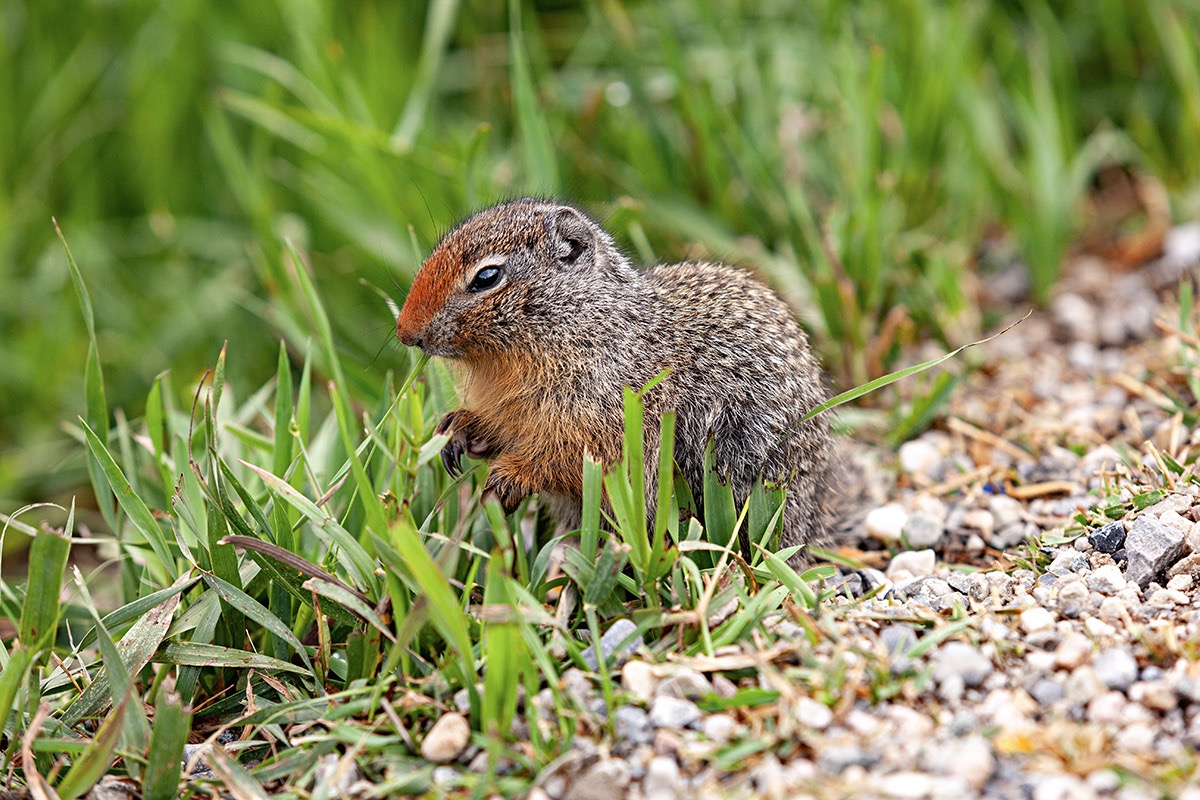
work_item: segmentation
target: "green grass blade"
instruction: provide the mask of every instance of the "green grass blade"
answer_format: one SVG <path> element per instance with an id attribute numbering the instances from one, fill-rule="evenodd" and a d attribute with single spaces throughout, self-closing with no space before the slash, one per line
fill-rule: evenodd
<path id="1" fill-rule="evenodd" d="M 521 0 L 509 0 L 509 43 L 510 73 L 515 117 L 530 188 L 535 192 L 557 194 L 561 188 L 556 151 L 546 120 L 546 112 L 540 108 L 524 38 L 523 24 L 521 18 Z"/>
<path id="2" fill-rule="evenodd" d="M 367 519 L 367 530 L 379 536 L 384 536 L 387 529 L 386 517 L 383 506 L 356 451 L 355 441 L 354 420 L 344 398 L 335 386 L 329 386 L 330 396 L 333 403 L 344 448 L 346 452 L 350 470 L 358 490 L 358 497 Z M 369 544 L 369 537 L 363 540 Z"/>
<path id="3" fill-rule="evenodd" d="M 136 495 L 122 471 L 113 459 L 102 441 L 87 423 L 81 419 L 89 450 L 100 466 L 122 509 L 142 534 L 158 560 L 158 570 L 170 581 L 176 577 L 175 561 L 162 529 L 142 499 Z"/>
<path id="4" fill-rule="evenodd" d="M 217 593 L 223 602 L 236 609 L 289 645 L 290 649 L 300 657 L 306 667 L 312 670 L 307 651 L 287 626 L 267 609 L 238 587 L 223 580 L 216 576 L 205 576 L 205 580 Z"/>
<path id="5" fill-rule="evenodd" d="M 179 594 L 173 594 L 138 620 L 115 646 L 117 656 L 114 661 L 124 672 L 126 676 L 138 673 L 146 665 L 165 637 L 180 599 Z M 107 706 L 111 698 L 108 672 L 106 667 L 102 667 L 88 686 L 65 710 L 62 716 L 63 722 L 68 725 L 73 725 L 80 720 L 94 715 Z M 107 636 L 97 619 L 98 635 L 102 649 L 105 645 L 102 640 Z"/>
<path id="6" fill-rule="evenodd" d="M 155 654 L 153 660 L 158 663 L 186 666 L 265 670 L 270 671 L 281 671 L 304 675 L 311 675 L 308 670 L 278 659 L 238 649 L 196 642 L 167 643 Z"/>
<path id="7" fill-rule="evenodd" d="M 125 694 L 122 699 L 113 709 L 107 717 L 94 738 L 88 743 L 83 752 L 76 760 L 56 788 L 57 793 L 61 800 L 74 800 L 90 790 L 107 772 L 113 761 L 115 750 L 120 740 L 126 714 L 131 699 L 129 694 Z"/>
<path id="8" fill-rule="evenodd" d="M 410 520 L 402 516 L 391 528 L 391 543 L 423 597 L 429 602 L 432 611 L 431 621 L 437 631 L 453 650 L 456 658 L 460 678 L 470 691 L 474 684 L 475 672 L 472 641 L 465 614 L 453 592 L 451 583 L 435 562 L 425 547 L 415 527 Z"/>
<path id="9" fill-rule="evenodd" d="M 992 336 L 963 345 L 956 349 L 941 356 L 889 374 L 837 395 L 814 408 L 804 415 L 800 422 L 808 420 L 826 411 L 858 398 L 911 375 L 925 371 L 954 357 L 969 348 L 985 344 L 1003 335 L 1029 317 L 1031 310 L 1023 317 Z"/>
<path id="10" fill-rule="evenodd" d="M 410 150 L 421 128 L 447 45 L 454 30 L 460 4 L 460 0 L 434 0 L 427 7 L 425 29 L 415 75 L 402 115 L 392 136 L 392 144 L 398 152 L 404 153 Z"/>
<path id="11" fill-rule="evenodd" d="M 343 552 L 342 562 L 359 586 L 365 589 L 373 589 L 375 585 L 374 572 L 375 561 L 355 538 L 332 518 L 320 509 L 317 505 L 294 489 L 290 484 L 262 469 L 242 460 L 243 465 L 255 472 L 265 484 L 308 519 L 317 535 L 329 543 L 336 543 Z"/>
<path id="12" fill-rule="evenodd" d="M 142 789 L 142 800 L 172 800 L 179 796 L 179 783 L 184 749 L 191 727 L 191 711 L 183 705 L 181 698 L 172 690 L 164 690 L 159 693 L 155 707 L 155 722 L 151 736 L 146 768 L 143 776 Z"/>
<path id="13" fill-rule="evenodd" d="M 277 475 L 285 475 L 292 460 L 293 445 L 291 427 L 294 410 L 292 388 L 292 373 L 286 347 L 281 341 L 277 367 L 275 389 L 274 422 L 274 439 L 272 472 Z"/>
<path id="14" fill-rule="evenodd" d="M 26 680 L 34 660 L 34 653 L 19 641 L 14 643 L 9 652 L 7 661 L 0 670 L 0 731 L 5 730 L 9 716 L 20 691 Z"/>
<path id="15" fill-rule="evenodd" d="M 65 532 L 39 531 L 30 547 L 28 557 L 28 579 L 25 600 L 22 610 L 18 637 L 20 641 L 34 653 L 46 651 L 53 645 L 58 626 L 61 590 L 70 549 L 70 532 L 73 525 L 74 507 L 73 503 Z M 44 665 L 47 661 L 49 653 L 45 652 L 40 660 Z"/>
<path id="16" fill-rule="evenodd" d="M 580 550 L 589 557 L 596 555 L 600 534 L 599 528 L 604 477 L 602 465 L 586 454 L 583 466 L 583 494 L 580 539 Z"/>

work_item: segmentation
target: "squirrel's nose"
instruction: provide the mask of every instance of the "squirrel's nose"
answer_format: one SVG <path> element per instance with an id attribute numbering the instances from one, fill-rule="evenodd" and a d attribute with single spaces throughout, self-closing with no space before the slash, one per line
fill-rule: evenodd
<path id="1" fill-rule="evenodd" d="M 397 335 L 400 341 L 405 345 L 411 347 L 424 348 L 425 342 L 420 330 L 414 330 L 407 327 L 401 321 L 397 323 Z"/>

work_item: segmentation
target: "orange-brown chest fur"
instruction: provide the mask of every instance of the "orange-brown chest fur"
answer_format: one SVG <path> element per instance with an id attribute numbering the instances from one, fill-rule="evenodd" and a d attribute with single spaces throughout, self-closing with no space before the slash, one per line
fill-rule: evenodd
<path id="1" fill-rule="evenodd" d="M 570 396 L 565 390 L 555 391 L 560 384 L 551 370 L 529 353 L 506 353 L 460 363 L 458 367 L 464 408 L 475 415 L 485 436 L 499 455 L 519 465 L 532 490 L 576 497 L 582 494 L 582 464 L 585 451 L 607 465 L 620 457 L 621 429 L 601 417 L 594 405 L 583 398 Z"/>

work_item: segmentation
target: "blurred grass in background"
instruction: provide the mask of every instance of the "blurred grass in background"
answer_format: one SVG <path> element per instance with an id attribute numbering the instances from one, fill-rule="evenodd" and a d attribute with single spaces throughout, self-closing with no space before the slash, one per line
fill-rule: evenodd
<path id="1" fill-rule="evenodd" d="M 91 289 L 110 405 L 140 416 L 147 386 L 169 367 L 182 404 L 227 339 L 230 385 L 257 385 L 274 370 L 279 335 L 297 355 L 313 327 L 283 252 L 288 239 L 311 260 L 354 396 L 375 398 L 386 370 L 405 367 L 382 293 L 397 299 L 437 234 L 472 209 L 500 197 L 531 193 L 559 194 L 587 205 L 642 260 L 711 256 L 758 268 L 802 311 L 837 374 L 860 382 L 895 354 L 881 333 L 905 324 L 938 337 L 977 322 L 970 279 L 980 241 L 1000 231 L 1029 268 L 1031 293 L 1043 301 L 1080 226 L 1079 205 L 1099 168 L 1118 164 L 1163 183 L 1182 217 L 1200 209 L 1200 6 L 1192 2 L 799 2 L 494 3 L 288 2 L 215 5 L 188 0 L 90 3 L 10 0 L 0 9 L 0 364 L 0 506 L 53 497 L 83 481 L 83 457 L 55 426 L 82 411 L 87 336 L 49 217 L 59 218 Z"/>

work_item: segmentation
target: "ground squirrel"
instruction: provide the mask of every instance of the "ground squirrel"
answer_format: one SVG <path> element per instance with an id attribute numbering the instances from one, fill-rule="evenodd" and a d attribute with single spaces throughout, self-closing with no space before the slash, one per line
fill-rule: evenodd
<path id="1" fill-rule="evenodd" d="M 621 457 L 623 431 L 622 388 L 640 388 L 665 369 L 669 375 L 646 396 L 647 495 L 653 516 L 658 421 L 665 410 L 677 412 L 676 464 L 698 500 L 702 496 L 703 456 L 710 437 L 714 442 L 715 467 L 741 505 L 760 476 L 788 487 L 781 546 L 829 541 L 831 531 L 846 524 L 842 488 L 849 471 L 841 464 L 824 415 L 800 421 L 828 396 L 816 361 L 789 308 L 767 288 L 744 273 L 719 264 L 690 262 L 637 270 L 598 224 L 572 206 L 525 198 L 482 210 L 445 235 L 417 273 L 396 324 L 399 341 L 450 361 L 458 375 L 463 407 L 446 415 L 437 430 L 452 436 L 441 456 L 451 474 L 460 472 L 462 454 L 490 461 L 485 487 L 511 513 L 523 499 L 536 492 L 563 525 L 579 522 L 584 452 L 608 466 Z"/>

